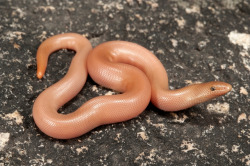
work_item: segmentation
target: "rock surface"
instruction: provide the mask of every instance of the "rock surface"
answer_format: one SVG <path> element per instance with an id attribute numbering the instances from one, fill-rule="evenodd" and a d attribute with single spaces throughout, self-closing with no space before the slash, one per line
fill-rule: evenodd
<path id="1" fill-rule="evenodd" d="M 0 165 L 139 165 L 143 166 L 152 165 L 250 165 L 250 113 L 249 85 L 250 81 L 250 3 L 246 0 L 199 1 L 133 0 L 78 1 L 74 0 L 50 1 L 9 0 L 0 2 L 0 101 Z M 41 82 L 36 77 L 36 51 L 41 42 L 50 36 L 66 32 L 75 32 L 86 36 L 94 46 L 106 41 L 115 40 L 124 40 L 134 42 L 144 46 L 156 54 L 163 64 L 168 72 L 171 88 L 180 88 L 191 83 L 218 80 L 228 82 L 233 86 L 233 90 L 224 96 L 180 112 L 173 113 L 163 112 L 150 104 L 146 110 L 138 117 L 127 122 L 102 126 L 78 138 L 69 140 L 55 140 L 43 134 L 35 125 L 31 113 L 34 100 L 44 89 L 61 79 L 67 71 L 75 52 L 63 50 L 57 52 L 50 58 L 45 77 Z M 97 85 L 89 78 L 85 86 L 77 96 L 59 111 L 68 113 L 73 111 L 86 101 L 98 95 L 112 94 L 112 91 Z"/>

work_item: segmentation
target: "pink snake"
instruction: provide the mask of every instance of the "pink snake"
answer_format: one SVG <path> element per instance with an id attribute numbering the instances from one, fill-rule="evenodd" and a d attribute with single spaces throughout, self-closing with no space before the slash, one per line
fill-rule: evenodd
<path id="1" fill-rule="evenodd" d="M 134 118 L 144 111 L 150 101 L 158 108 L 165 111 L 176 111 L 185 109 L 214 98 L 225 94 L 231 90 L 231 85 L 223 82 L 219 82 L 215 81 L 206 83 L 195 84 L 176 90 L 169 90 L 168 85 L 168 76 L 162 64 L 155 55 L 145 48 L 134 43 L 123 41 L 112 41 L 101 44 L 93 49 L 89 41 L 81 35 L 73 33 L 67 33 L 50 37 L 41 44 L 37 52 L 37 76 L 40 80 L 45 72 L 47 65 L 49 55 L 55 51 L 62 49 L 69 49 L 73 50 L 77 53 L 72 60 L 71 64 L 67 73 L 62 79 L 45 90 L 39 95 L 34 104 L 33 109 L 33 117 L 36 124 L 42 132 L 52 137 L 59 139 L 68 139 L 80 136 L 101 125 L 125 121 Z M 66 115 L 58 113 L 58 109 L 78 94 L 84 85 L 88 74 L 89 74 L 94 81 L 105 87 L 121 92 L 121 94 L 108 96 L 102 96 L 96 97 L 88 101 L 75 111 Z"/>

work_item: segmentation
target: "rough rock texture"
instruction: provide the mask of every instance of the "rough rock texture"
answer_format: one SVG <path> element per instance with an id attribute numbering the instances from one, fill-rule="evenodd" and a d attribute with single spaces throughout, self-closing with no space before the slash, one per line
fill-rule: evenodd
<path id="1" fill-rule="evenodd" d="M 0 165 L 139 165 L 143 166 L 152 165 L 250 165 L 250 113 L 250 86 L 250 3 L 246 0 L 229 1 L 225 0 L 206 1 L 148 0 L 137 0 L 71 1 L 67 0 L 57 1 L 0 0 L 0 125 Z M 138 117 L 127 122 L 102 126 L 78 138 L 70 140 L 55 140 L 40 132 L 34 123 L 31 113 L 34 100 L 44 89 L 61 79 L 67 71 L 74 52 L 63 50 L 56 53 L 50 58 L 46 76 L 40 82 L 36 77 L 36 51 L 40 43 L 50 36 L 66 32 L 75 32 L 87 36 L 91 43 L 95 46 L 105 41 L 116 40 L 132 41 L 144 46 L 154 52 L 164 65 L 168 72 L 171 88 L 179 88 L 195 82 L 203 82 L 217 80 L 228 82 L 233 85 L 233 90 L 227 95 L 180 112 L 174 113 L 163 112 L 150 104 L 146 110 Z M 61 109 L 62 112 L 72 112 L 87 100 L 95 96 L 108 94 L 112 92 L 97 85 L 89 78 L 85 86 L 79 95 Z"/>

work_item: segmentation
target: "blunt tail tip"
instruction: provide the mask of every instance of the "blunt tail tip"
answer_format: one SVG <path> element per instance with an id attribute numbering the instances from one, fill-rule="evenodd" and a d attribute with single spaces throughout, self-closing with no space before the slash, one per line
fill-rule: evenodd
<path id="1" fill-rule="evenodd" d="M 43 75 L 43 73 L 41 72 L 37 72 L 37 77 L 38 79 L 42 79 Z"/>

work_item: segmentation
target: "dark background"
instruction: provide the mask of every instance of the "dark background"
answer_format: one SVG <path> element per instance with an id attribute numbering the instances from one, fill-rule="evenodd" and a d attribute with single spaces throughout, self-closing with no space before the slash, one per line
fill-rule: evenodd
<path id="1" fill-rule="evenodd" d="M 250 165 L 250 137 L 249 120 L 250 100 L 249 96 L 250 88 L 250 5 L 249 1 L 239 0 L 235 1 L 221 0 L 210 1 L 194 0 L 189 1 L 165 0 L 136 0 L 72 1 L 68 0 L 58 1 L 0 0 L 0 135 L 0 165 L 144 165 Z M 61 79 L 67 71 L 74 53 L 73 51 L 61 50 L 51 56 L 45 77 L 41 80 L 36 79 L 36 51 L 41 42 L 51 36 L 67 32 L 75 32 L 86 36 L 94 47 L 103 42 L 113 40 L 124 40 L 137 43 L 154 52 L 164 65 L 168 73 L 171 88 L 178 88 L 186 86 L 190 83 L 218 80 L 230 83 L 233 87 L 232 91 L 224 96 L 179 112 L 174 113 L 164 112 L 159 110 L 151 104 L 140 116 L 127 122 L 102 126 L 78 138 L 69 140 L 59 140 L 53 139 L 40 132 L 34 123 L 31 113 L 34 100 L 44 89 Z M 61 109 L 62 112 L 72 112 L 90 98 L 111 92 L 101 87 L 88 78 L 86 85 L 78 95 Z M 97 86 L 98 92 L 92 89 Z"/>

